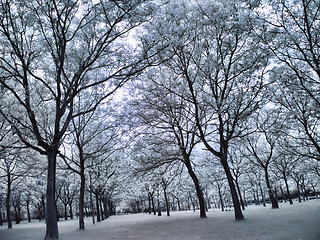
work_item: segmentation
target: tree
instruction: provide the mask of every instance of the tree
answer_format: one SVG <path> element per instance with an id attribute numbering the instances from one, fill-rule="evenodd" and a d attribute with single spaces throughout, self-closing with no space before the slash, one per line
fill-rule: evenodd
<path id="1" fill-rule="evenodd" d="M 143 68 L 136 64 L 142 61 L 136 57 L 127 57 L 130 52 L 125 46 L 118 48 L 121 41 L 129 31 L 143 22 L 143 13 L 148 15 L 149 11 L 144 11 L 144 1 L 113 1 L 101 2 L 88 1 L 82 2 L 69 0 L 65 1 L 59 1 L 51 0 L 44 3 L 37 1 L 24 1 L 14 2 L 6 0 L 2 0 L 0 4 L 0 39 L 2 47 L 0 61 L 0 85 L 7 90 L 5 94 L 7 106 L 0 109 L 0 113 L 12 127 L 24 145 L 33 149 L 46 156 L 48 164 L 46 202 L 46 232 L 45 239 L 58 239 L 58 230 L 55 205 L 55 189 L 56 159 L 67 129 L 73 119 L 94 110 L 105 99 L 112 94 L 132 76 Z M 86 101 L 94 103 L 90 109 L 76 111 L 74 107 L 76 97 L 83 92 L 87 93 Z"/>
<path id="2" fill-rule="evenodd" d="M 205 202 L 200 182 L 193 163 L 197 145 L 200 141 L 197 135 L 197 128 L 193 118 L 193 106 L 189 102 L 185 102 L 183 97 L 179 96 L 179 93 L 181 85 L 177 84 L 177 80 L 171 76 L 171 71 L 167 68 L 157 67 L 159 68 L 151 68 L 145 73 L 145 78 L 152 81 L 148 82 L 144 81 L 134 85 L 136 92 L 139 92 L 131 104 L 134 112 L 129 116 L 134 118 L 137 124 L 136 128 L 139 133 L 142 144 L 150 145 L 149 149 L 155 152 L 159 157 L 149 157 L 141 158 L 139 163 L 142 167 L 141 171 L 147 171 L 165 165 L 175 164 L 179 165 L 181 164 L 187 169 L 188 173 L 194 184 L 199 202 L 200 206 L 200 218 L 206 218 L 205 207 Z M 142 97 L 143 102 L 139 101 Z"/>
<path id="3" fill-rule="evenodd" d="M 267 82 L 264 78 L 264 69 L 268 62 L 268 53 L 262 47 L 261 41 L 256 37 L 253 31 L 254 26 L 249 25 L 245 16 L 250 16 L 250 12 L 239 4 L 235 4 L 231 1 L 190 3 L 182 1 L 178 4 L 173 3 L 164 10 L 159 20 L 148 27 L 148 31 L 153 34 L 149 41 L 158 42 L 158 48 L 166 46 L 159 56 L 159 60 L 168 59 L 162 63 L 174 73 L 174 77 L 182 82 L 182 89 L 188 92 L 184 100 L 194 105 L 194 119 L 198 129 L 200 137 L 207 150 L 211 152 L 214 156 L 219 158 L 226 174 L 234 206 L 236 220 L 244 219 L 241 210 L 237 192 L 233 180 L 228 162 L 228 148 L 233 140 L 246 134 L 248 117 L 254 113 L 264 101 L 262 90 Z M 184 92 L 180 91 L 180 96 L 184 97 Z"/>
<path id="4" fill-rule="evenodd" d="M 318 94 L 320 87 L 320 63 L 319 59 L 320 55 L 319 36 L 320 27 L 319 20 L 320 16 L 319 7 L 319 2 L 316 0 L 300 0 L 296 1 L 270 1 L 271 8 L 267 12 L 259 11 L 258 13 L 260 18 L 264 19 L 266 25 L 263 33 L 258 33 L 269 47 L 275 58 L 272 78 L 277 79 L 276 101 L 282 105 L 286 110 L 287 115 L 291 117 L 295 124 L 296 133 L 291 136 L 294 140 L 293 148 L 297 154 L 307 156 L 319 160 L 320 149 L 319 140 L 319 119 L 320 99 Z"/>
<path id="5" fill-rule="evenodd" d="M 244 156 L 254 164 L 257 166 L 262 168 L 264 172 L 265 182 L 267 187 L 270 200 L 272 204 L 272 208 L 279 208 L 278 202 L 276 198 L 271 185 L 270 174 L 269 172 L 273 162 L 275 162 L 279 157 L 279 152 L 276 148 L 280 135 L 280 129 L 282 129 L 282 122 L 277 117 L 279 112 L 272 110 L 265 110 L 260 112 L 260 115 L 257 119 L 257 127 L 258 131 L 249 137 L 247 139 L 247 143 L 246 150 L 248 154 L 244 153 Z"/>

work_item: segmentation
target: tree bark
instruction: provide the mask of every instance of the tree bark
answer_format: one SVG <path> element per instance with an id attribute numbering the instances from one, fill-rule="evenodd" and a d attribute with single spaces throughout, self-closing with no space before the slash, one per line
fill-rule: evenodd
<path id="1" fill-rule="evenodd" d="M 236 185 L 240 200 L 241 206 L 242 206 L 242 210 L 245 210 L 245 207 L 243 199 L 241 193 L 238 181 L 238 180 L 239 179 L 235 180 Z"/>
<path id="2" fill-rule="evenodd" d="M 222 196 L 221 189 L 222 188 L 218 187 L 218 191 L 220 202 L 222 212 L 223 210 L 224 212 L 224 205 Z"/>
<path id="3" fill-rule="evenodd" d="M 273 209 L 275 209 L 279 208 L 278 201 L 274 195 L 272 191 L 271 185 L 270 184 L 268 172 L 267 167 L 265 167 L 264 170 L 265 174 L 265 178 L 268 191 L 269 196 L 272 206 Z"/>
<path id="4" fill-rule="evenodd" d="M 46 206 L 46 231 L 45 240 L 50 240 L 59 239 L 57 220 L 57 215 L 55 199 L 55 189 L 56 167 L 56 158 L 57 152 L 56 150 L 52 150 L 47 153 L 48 163 L 47 177 Z"/>
<path id="5" fill-rule="evenodd" d="M 186 160 L 185 163 L 186 166 L 188 170 L 188 172 L 191 178 L 192 179 L 196 189 L 197 196 L 199 201 L 200 209 L 200 218 L 204 218 L 208 217 L 206 215 L 205 202 L 202 189 L 201 189 L 199 181 L 197 177 L 192 168 L 190 161 Z"/>
<path id="6" fill-rule="evenodd" d="M 170 211 L 169 204 L 167 196 L 167 193 L 165 189 L 164 191 L 164 195 L 166 204 L 166 208 L 167 216 L 170 216 Z"/>
<path id="7" fill-rule="evenodd" d="M 227 154 L 225 150 L 225 153 L 222 153 L 220 158 L 221 162 L 222 165 L 226 174 L 230 190 L 232 198 L 234 210 L 235 212 L 235 218 L 237 221 L 242 220 L 244 220 L 244 217 L 242 213 L 240 203 L 237 194 L 236 190 L 231 173 L 230 169 L 228 165 L 227 158 Z"/>
<path id="8" fill-rule="evenodd" d="M 27 212 L 28 222 L 31 222 L 30 209 L 29 207 L 30 203 L 30 199 L 28 199 L 26 200 L 26 204 Z M 1 211 L 0 213 L 1 215 Z"/>
<path id="9" fill-rule="evenodd" d="M 12 227 L 12 221 L 10 211 L 11 204 L 10 206 L 11 189 L 11 178 L 10 173 L 8 173 L 7 178 L 8 185 L 7 186 L 6 206 L 6 211 L 7 217 L 8 229 L 11 229 Z"/>
<path id="10" fill-rule="evenodd" d="M 292 199 L 289 189 L 289 185 L 288 184 L 287 177 L 284 176 L 285 186 L 286 184 L 287 195 L 291 206 L 293 203 Z"/>
<path id="11" fill-rule="evenodd" d="M 97 217 L 97 222 L 101 222 L 100 214 L 99 203 L 99 199 L 98 194 L 95 194 L 96 202 Z"/>

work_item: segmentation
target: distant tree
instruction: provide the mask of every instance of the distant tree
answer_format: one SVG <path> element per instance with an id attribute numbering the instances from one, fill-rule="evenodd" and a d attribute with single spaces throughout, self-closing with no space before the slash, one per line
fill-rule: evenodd
<path id="1" fill-rule="evenodd" d="M 277 143 L 280 137 L 280 132 L 279 132 L 282 127 L 282 122 L 277 118 L 278 114 L 277 111 L 270 110 L 261 111 L 261 113 L 257 120 L 257 125 L 258 131 L 247 138 L 247 144 L 246 148 L 247 154 L 245 152 L 244 154 L 251 162 L 257 166 L 262 168 L 264 172 L 265 182 L 267 187 L 270 200 L 272 204 L 272 208 L 279 208 L 278 201 L 276 197 L 271 184 L 270 175 L 270 169 L 275 161 L 280 157 L 279 151 L 277 151 Z"/>

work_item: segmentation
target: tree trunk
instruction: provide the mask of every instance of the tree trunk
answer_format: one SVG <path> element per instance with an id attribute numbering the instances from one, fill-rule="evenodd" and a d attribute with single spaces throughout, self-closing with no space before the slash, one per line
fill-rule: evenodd
<path id="1" fill-rule="evenodd" d="M 148 211 L 150 215 L 151 213 L 151 197 L 149 192 L 148 194 Z"/>
<path id="2" fill-rule="evenodd" d="M 278 202 L 276 198 L 273 194 L 269 179 L 269 177 L 267 167 L 265 167 L 264 170 L 265 174 L 265 178 L 268 191 L 269 196 L 272 206 L 273 209 L 275 209 L 279 208 Z"/>
<path id="3" fill-rule="evenodd" d="M 289 185 L 288 184 L 287 177 L 284 177 L 285 185 L 286 185 L 287 195 L 291 206 L 293 203 L 292 199 L 289 189 Z"/>
<path id="4" fill-rule="evenodd" d="M 102 206 L 102 200 L 100 196 L 99 198 L 99 203 L 100 211 L 101 215 L 100 213 L 101 217 L 101 221 L 104 221 L 104 212 Z"/>
<path id="5" fill-rule="evenodd" d="M 154 197 L 152 194 L 151 197 L 152 208 L 154 215 L 156 215 L 156 210 L 154 201 Z"/>
<path id="6" fill-rule="evenodd" d="M 30 209 L 29 207 L 30 203 L 30 199 L 28 199 L 27 201 L 26 199 L 26 204 L 27 212 L 28 222 L 31 222 Z M 1 211 L 0 213 L 1 215 Z"/>
<path id="7" fill-rule="evenodd" d="M 226 174 L 229 185 L 230 190 L 232 198 L 234 210 L 235 212 L 235 220 L 244 220 L 244 217 L 242 213 L 240 203 L 237 194 L 235 186 L 233 180 L 227 160 L 227 153 L 225 152 L 226 153 L 222 153 L 220 157 L 221 163 L 223 167 Z"/>
<path id="8" fill-rule="evenodd" d="M 297 190 L 298 194 L 299 203 L 301 203 L 301 195 L 300 190 L 299 183 L 300 182 L 296 181 Z"/>
<path id="9" fill-rule="evenodd" d="M 199 201 L 200 209 L 200 218 L 204 218 L 208 217 L 206 215 L 205 203 L 202 189 L 201 189 L 199 181 L 195 173 L 194 172 L 190 163 L 190 159 L 185 159 L 185 164 L 188 170 L 188 172 L 193 181 L 194 185 L 196 189 L 197 196 Z"/>
<path id="10" fill-rule="evenodd" d="M 70 219 L 73 219 L 73 214 L 72 203 L 71 201 L 69 205 Z"/>
<path id="11" fill-rule="evenodd" d="M 170 216 L 169 202 L 168 201 L 166 190 L 164 190 L 164 195 L 166 204 L 166 208 L 167 216 Z"/>
<path id="12" fill-rule="evenodd" d="M 178 210 L 181 211 L 181 207 L 179 198 L 177 198 Z"/>
<path id="13" fill-rule="evenodd" d="M 57 221 L 57 215 L 55 199 L 55 188 L 56 166 L 56 156 L 57 152 L 54 150 L 50 151 L 49 151 L 47 155 L 48 159 L 47 182 L 46 201 L 46 231 L 45 240 L 49 240 L 58 239 L 59 237 Z"/>
<path id="14" fill-rule="evenodd" d="M 246 210 L 245 209 L 244 201 L 243 201 L 240 189 L 238 181 L 238 180 L 237 178 L 235 182 L 236 184 L 237 190 L 239 195 L 241 206 L 242 206 L 242 210 Z"/>
<path id="15" fill-rule="evenodd" d="M 11 177 L 9 172 L 7 178 L 8 183 L 7 188 L 6 205 L 6 211 L 7 217 L 8 229 L 11 229 L 12 227 L 12 221 L 10 211 L 11 204 L 10 206 L 11 189 Z"/>
<path id="16" fill-rule="evenodd" d="M 221 191 L 221 189 L 222 188 L 218 187 L 219 198 L 220 200 L 221 210 L 224 211 L 224 206 L 223 199 Z"/>
<path id="17" fill-rule="evenodd" d="M 99 203 L 99 199 L 98 194 L 95 194 L 96 201 L 96 205 L 97 217 L 97 222 L 101 222 L 100 215 Z"/>
<path id="18" fill-rule="evenodd" d="M 160 207 L 160 202 L 159 197 L 157 201 L 158 201 L 158 216 L 161 216 L 162 215 Z"/>
<path id="19" fill-rule="evenodd" d="M 81 172 L 80 179 L 81 177 L 80 188 L 79 205 L 79 228 L 80 230 L 84 230 L 85 229 L 84 216 L 84 204 L 85 186 L 85 182 L 84 167 L 81 162 Z"/>
<path id="20" fill-rule="evenodd" d="M 68 218 L 68 212 L 67 207 L 68 205 L 65 201 L 64 206 L 64 219 L 67 220 Z"/>
<path id="21" fill-rule="evenodd" d="M 260 191 L 263 202 L 263 207 L 266 207 L 266 202 L 264 192 L 261 186 L 261 184 L 259 184 Z M 260 205 L 260 201 L 258 196 L 259 205 Z"/>

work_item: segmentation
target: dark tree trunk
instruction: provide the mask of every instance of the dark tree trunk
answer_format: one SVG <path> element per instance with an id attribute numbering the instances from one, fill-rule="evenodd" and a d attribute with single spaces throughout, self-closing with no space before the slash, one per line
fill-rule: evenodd
<path id="1" fill-rule="evenodd" d="M 190 159 L 186 159 L 185 157 L 185 164 L 188 170 L 188 172 L 190 176 L 193 181 L 194 185 L 196 189 L 197 196 L 199 201 L 200 209 L 200 218 L 204 218 L 208 217 L 206 215 L 205 202 L 202 189 L 201 189 L 199 181 L 197 177 L 192 168 L 192 166 L 190 162 Z"/>
<path id="2" fill-rule="evenodd" d="M 26 204 L 27 212 L 28 222 L 31 222 L 30 210 L 29 206 L 30 208 L 29 204 L 30 206 L 30 199 L 28 199 L 26 200 Z"/>
<path id="3" fill-rule="evenodd" d="M 299 203 L 303 202 L 301 200 L 301 195 L 300 190 L 299 183 L 300 182 L 296 181 L 297 188 Z"/>
<path id="4" fill-rule="evenodd" d="M 68 206 L 66 202 L 64 204 L 64 219 L 67 220 L 68 218 L 68 213 L 67 206 Z"/>
<path id="5" fill-rule="evenodd" d="M 221 187 L 218 187 L 218 191 L 220 202 L 222 212 L 223 210 L 224 212 L 224 208 L 223 197 L 221 191 Z"/>
<path id="6" fill-rule="evenodd" d="M 164 195 L 166 204 L 166 208 L 167 216 L 170 216 L 170 209 L 168 200 L 167 195 L 167 193 L 165 189 L 164 191 Z"/>
<path id="7" fill-rule="evenodd" d="M 99 203 L 99 199 L 98 194 L 95 194 L 96 201 L 96 205 L 97 217 L 97 222 L 101 222 L 100 214 Z"/>
<path id="8" fill-rule="evenodd" d="M 280 184 L 280 189 L 282 196 L 284 200 L 284 202 L 287 202 L 287 194 L 285 194 L 281 185 Z"/>
<path id="9" fill-rule="evenodd" d="M 56 166 L 56 155 L 57 153 L 54 149 L 53 151 L 49 151 L 47 155 L 48 159 L 47 179 L 46 204 L 46 231 L 45 240 L 52 240 L 57 239 L 59 238 L 57 220 L 57 215 L 55 199 L 55 188 Z"/>
<path id="10" fill-rule="evenodd" d="M 8 172 L 7 179 L 8 183 L 7 188 L 6 205 L 6 211 L 7 217 L 8 229 L 11 229 L 12 227 L 12 221 L 10 211 L 11 205 L 10 205 L 11 189 L 11 177 L 9 173 Z"/>
<path id="11" fill-rule="evenodd" d="M 80 184 L 80 188 L 79 205 L 79 228 L 80 230 L 84 230 L 85 229 L 84 216 L 84 204 L 85 186 L 85 179 L 84 168 L 83 164 L 85 164 L 81 162 L 81 173 L 80 177 L 81 179 Z"/>
<path id="12" fill-rule="evenodd" d="M 275 209 L 279 208 L 278 201 L 274 195 L 272 191 L 271 185 L 270 184 L 268 172 L 267 167 L 265 167 L 264 170 L 265 174 L 265 178 L 268 191 L 269 196 L 272 206 L 273 209 Z"/>
<path id="13" fill-rule="evenodd" d="M 100 196 L 99 199 L 99 204 L 101 216 L 101 221 L 104 221 L 104 216 L 103 211 L 104 213 L 102 206 L 102 200 Z"/>
<path id="14" fill-rule="evenodd" d="M 260 191 L 263 203 L 263 207 L 266 207 L 266 202 L 264 192 L 261 186 L 261 184 L 259 184 Z M 258 199 L 260 205 L 260 201 L 258 197 Z"/>
<path id="15" fill-rule="evenodd" d="M 158 201 L 158 216 L 161 216 L 162 215 L 160 206 L 160 202 L 159 197 L 157 201 Z"/>
<path id="16" fill-rule="evenodd" d="M 242 197 L 239 185 L 238 180 L 238 179 L 235 181 L 236 185 L 240 200 L 241 206 L 242 206 L 242 210 L 245 210 L 245 205 L 243 200 Z"/>
<path id="17" fill-rule="evenodd" d="M 179 198 L 177 198 L 178 210 L 181 211 L 181 207 Z"/>
<path id="18" fill-rule="evenodd" d="M 288 184 L 287 177 L 284 177 L 284 179 L 286 187 L 287 195 L 291 206 L 293 203 L 292 199 L 289 189 L 289 185 Z"/>
<path id="19" fill-rule="evenodd" d="M 148 211 L 150 215 L 151 213 L 151 197 L 149 192 L 148 194 Z"/>
<path id="20" fill-rule="evenodd" d="M 152 208 L 154 215 L 156 215 L 156 210 L 154 201 L 154 197 L 152 194 L 151 197 Z"/>
<path id="21" fill-rule="evenodd" d="M 71 201 L 69 205 L 70 219 L 73 219 L 73 214 L 72 203 Z"/>
<path id="22" fill-rule="evenodd" d="M 220 158 L 221 162 L 222 165 L 226 174 L 230 190 L 232 198 L 234 211 L 235 211 L 235 220 L 244 220 L 244 217 L 242 213 L 240 203 L 238 198 L 237 193 L 233 180 L 227 160 L 227 154 L 225 149 L 225 153 L 222 153 Z"/>

